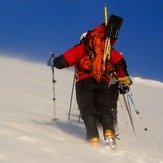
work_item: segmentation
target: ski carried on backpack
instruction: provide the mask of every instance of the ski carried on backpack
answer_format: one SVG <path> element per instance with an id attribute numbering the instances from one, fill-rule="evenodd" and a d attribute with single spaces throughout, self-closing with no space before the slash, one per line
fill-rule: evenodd
<path id="1" fill-rule="evenodd" d="M 104 7 L 105 21 L 106 31 L 105 36 L 106 34 L 105 46 L 103 60 L 105 64 L 105 61 L 110 59 L 110 55 L 112 46 L 111 44 L 111 40 L 113 41 L 118 39 L 118 34 L 123 21 L 124 20 L 120 17 L 113 14 L 110 16 L 108 22 L 106 21 L 107 17 L 107 10 L 106 6 Z M 105 65 L 103 67 L 105 70 Z"/>

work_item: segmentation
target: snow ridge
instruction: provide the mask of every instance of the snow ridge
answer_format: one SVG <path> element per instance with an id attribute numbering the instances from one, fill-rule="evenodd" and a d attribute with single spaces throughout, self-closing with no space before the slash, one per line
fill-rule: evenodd
<path id="1" fill-rule="evenodd" d="M 139 77 L 132 77 L 132 79 L 135 85 L 136 84 L 141 84 L 153 87 L 162 88 L 163 88 L 163 83 L 159 81 L 151 80 L 147 79 L 143 79 Z"/>

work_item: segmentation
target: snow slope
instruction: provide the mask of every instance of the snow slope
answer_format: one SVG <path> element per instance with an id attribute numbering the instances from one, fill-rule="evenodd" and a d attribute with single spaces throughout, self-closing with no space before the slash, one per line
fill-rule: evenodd
<path id="1" fill-rule="evenodd" d="M 120 100 L 123 106 L 118 103 L 118 116 L 120 140 L 117 140 L 118 150 L 116 151 L 110 151 L 109 149 L 105 149 L 101 129 L 99 128 L 101 135 L 101 146 L 97 147 L 92 147 L 84 141 L 85 133 L 83 122 L 78 123 L 79 113 L 74 97 L 72 110 L 71 121 L 67 120 L 68 116 L 69 104 L 72 86 L 73 71 L 67 70 L 55 70 L 55 77 L 57 80 L 55 87 L 56 99 L 56 109 L 58 121 L 54 125 L 50 120 L 54 118 L 53 101 L 52 78 L 50 68 L 46 66 L 46 63 L 42 64 L 10 58 L 0 56 L 0 163 L 66 163 L 64 162 L 79 163 L 110 162 L 115 163 L 163 163 L 163 159 L 162 155 L 163 151 L 163 117 L 163 83 L 155 81 L 146 80 L 139 78 L 133 78 L 134 84 L 131 89 L 136 106 L 145 125 L 149 129 L 146 132 L 142 123 L 132 107 L 132 111 L 136 134 L 134 135 L 127 113 L 124 106 L 122 96 Z M 153 141 L 158 151 L 153 147 L 152 141 Z"/>

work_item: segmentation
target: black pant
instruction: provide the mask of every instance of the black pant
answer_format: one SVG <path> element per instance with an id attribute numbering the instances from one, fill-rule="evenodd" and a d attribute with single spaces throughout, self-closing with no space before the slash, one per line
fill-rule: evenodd
<path id="1" fill-rule="evenodd" d="M 94 137 L 99 137 L 99 135 L 96 123 L 97 119 L 100 121 L 103 127 L 103 131 L 105 132 L 107 130 L 112 130 L 114 133 L 113 120 L 113 113 L 112 108 L 116 108 L 118 95 L 118 90 L 116 86 L 110 91 L 111 87 L 108 87 L 108 83 L 103 79 L 102 78 L 100 82 L 96 82 L 94 78 L 86 78 L 76 83 L 76 95 L 78 106 L 85 124 L 87 134 L 87 138 L 90 139 Z"/>

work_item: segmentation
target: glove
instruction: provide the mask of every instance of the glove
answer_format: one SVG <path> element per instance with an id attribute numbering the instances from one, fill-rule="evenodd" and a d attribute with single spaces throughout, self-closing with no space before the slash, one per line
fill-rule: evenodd
<path id="1" fill-rule="evenodd" d="M 50 57 L 50 58 L 47 63 L 47 66 L 51 66 L 52 69 L 54 69 L 54 61 L 55 57 Z"/>
<path id="2" fill-rule="evenodd" d="M 118 80 L 119 82 L 129 87 L 132 83 L 132 81 L 129 77 L 125 76 L 127 77 L 119 77 Z"/>
<path id="3" fill-rule="evenodd" d="M 128 77 L 122 77 L 118 78 L 119 83 L 118 81 L 119 86 L 120 94 L 124 94 L 129 91 L 129 88 L 132 83 L 132 80 Z"/>

